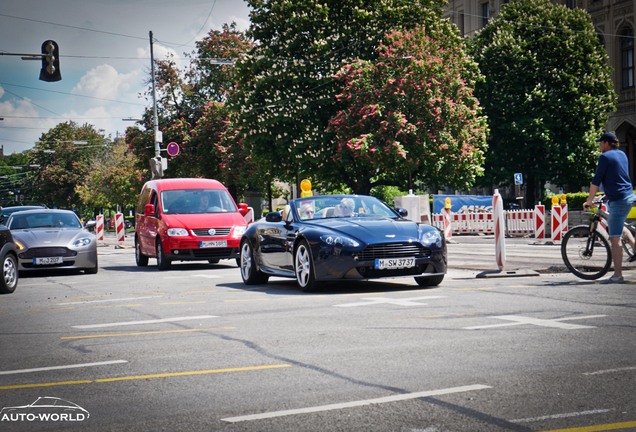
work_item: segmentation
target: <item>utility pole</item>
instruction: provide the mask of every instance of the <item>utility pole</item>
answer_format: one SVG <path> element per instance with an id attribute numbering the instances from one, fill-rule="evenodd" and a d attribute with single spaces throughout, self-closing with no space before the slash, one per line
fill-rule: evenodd
<path id="1" fill-rule="evenodd" d="M 152 94 L 153 98 L 154 136 L 154 142 L 155 156 L 150 161 L 150 166 L 152 174 L 152 178 L 154 179 L 163 177 L 164 163 L 160 153 L 161 149 L 160 147 L 162 142 L 162 134 L 159 130 L 158 120 L 156 92 L 154 58 L 153 43 L 153 32 L 149 31 L 150 46 L 151 68 Z"/>

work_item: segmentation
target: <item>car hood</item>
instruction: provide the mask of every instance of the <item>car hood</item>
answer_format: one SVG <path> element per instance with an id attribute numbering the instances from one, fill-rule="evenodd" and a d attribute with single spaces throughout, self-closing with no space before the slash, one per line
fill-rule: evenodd
<path id="1" fill-rule="evenodd" d="M 162 219 L 168 227 L 195 229 L 224 227 L 243 226 L 247 225 L 246 221 L 240 213 L 236 212 L 229 212 L 227 213 L 190 214 L 184 214 L 162 215 Z"/>
<path id="2" fill-rule="evenodd" d="M 94 237 L 94 235 L 84 230 L 74 229 L 41 228 L 41 229 L 12 230 L 12 234 L 15 240 L 20 241 L 29 247 L 40 246 L 65 246 L 73 241 L 74 239 L 84 237 Z"/>
<path id="3" fill-rule="evenodd" d="M 418 232 L 419 232 L 418 224 L 412 221 L 406 220 L 398 220 L 387 218 L 351 217 L 353 218 L 339 218 L 319 219 L 307 223 L 307 225 L 313 225 L 325 227 L 345 235 L 351 236 L 366 243 L 378 241 L 398 241 L 408 239 L 419 238 Z"/>

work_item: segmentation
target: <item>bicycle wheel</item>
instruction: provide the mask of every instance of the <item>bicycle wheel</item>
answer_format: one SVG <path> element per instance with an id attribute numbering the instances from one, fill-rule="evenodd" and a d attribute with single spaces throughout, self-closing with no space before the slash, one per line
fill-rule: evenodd
<path id="1" fill-rule="evenodd" d="M 624 252 L 624 260 L 630 261 L 634 254 L 634 250 L 629 243 L 624 233 L 621 237 L 621 244 L 623 248 Z M 636 239 L 636 222 L 632 222 L 631 224 L 626 224 L 625 228 L 627 228 Z"/>
<path id="2" fill-rule="evenodd" d="M 571 228 L 563 237 L 561 247 L 561 252 L 563 260 L 566 266 L 573 274 L 582 279 L 591 280 L 597 279 L 605 275 L 609 270 L 611 266 L 611 253 L 610 246 L 607 240 L 597 232 L 590 233 L 590 229 L 589 225 L 582 225 Z"/>

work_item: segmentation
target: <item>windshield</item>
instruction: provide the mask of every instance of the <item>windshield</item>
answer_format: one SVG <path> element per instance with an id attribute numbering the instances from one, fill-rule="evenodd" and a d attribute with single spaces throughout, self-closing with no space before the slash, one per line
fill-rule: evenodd
<path id="1" fill-rule="evenodd" d="M 389 207 L 381 201 L 373 197 L 368 196 L 346 195 L 331 195 L 296 199 L 294 203 L 295 210 L 298 218 L 303 220 L 308 219 L 345 217 L 380 217 L 399 218 L 399 216 Z"/>
<path id="2" fill-rule="evenodd" d="M 19 212 L 12 215 L 9 221 L 9 229 L 24 229 L 47 228 L 71 228 L 78 229 L 82 228 L 81 222 L 76 215 L 69 213 L 30 213 L 26 214 Z"/>
<path id="3" fill-rule="evenodd" d="M 187 189 L 183 190 L 170 190 L 161 192 L 161 202 L 164 214 L 196 214 L 211 213 L 234 212 L 238 211 L 232 198 L 226 190 L 204 189 Z"/>

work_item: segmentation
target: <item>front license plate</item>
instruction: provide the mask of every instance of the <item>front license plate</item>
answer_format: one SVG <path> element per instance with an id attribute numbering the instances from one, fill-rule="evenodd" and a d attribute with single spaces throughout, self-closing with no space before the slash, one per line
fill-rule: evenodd
<path id="1" fill-rule="evenodd" d="M 415 266 L 415 258 L 411 257 L 412 258 L 401 258 L 379 259 L 375 259 L 375 268 L 380 270 L 387 269 L 393 269 L 410 268 Z"/>
<path id="2" fill-rule="evenodd" d="M 63 257 L 42 257 L 40 258 L 34 258 L 33 260 L 33 264 L 38 265 L 46 265 L 59 264 L 63 263 Z"/>
<path id="3" fill-rule="evenodd" d="M 200 248 L 222 248 L 227 247 L 227 241 L 225 240 L 218 240 L 214 241 L 201 241 L 200 244 Z"/>

